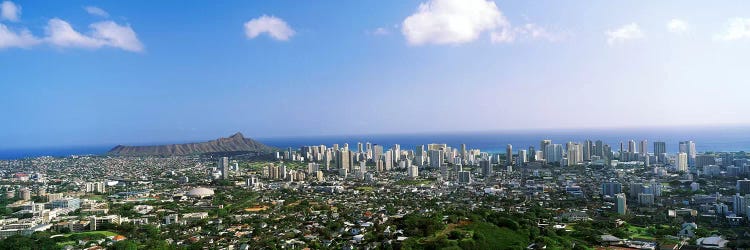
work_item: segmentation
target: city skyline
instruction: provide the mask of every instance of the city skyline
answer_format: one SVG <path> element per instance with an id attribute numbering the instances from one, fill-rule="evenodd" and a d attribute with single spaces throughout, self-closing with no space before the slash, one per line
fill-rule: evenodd
<path id="1" fill-rule="evenodd" d="M 737 1 L 706 6 L 698 2 L 666 2 L 654 4 L 616 3 L 564 4 L 550 1 L 543 4 L 476 0 L 459 3 L 446 0 L 419 1 L 295 4 L 298 8 L 288 8 L 288 2 L 261 4 L 250 2 L 229 2 L 213 5 L 195 3 L 177 6 L 173 2 L 143 3 L 96 2 L 54 2 L 4 1 L 0 35 L 0 53 L 5 84 L 0 84 L 0 105 L 8 107 L 0 115 L 12 121 L 0 124 L 0 148 L 158 142 L 200 139 L 240 131 L 259 137 L 478 131 L 699 126 L 747 126 L 750 122 L 742 94 L 746 89 L 742 55 L 749 50 L 745 12 L 749 4 Z M 444 15 L 466 21 L 455 27 L 437 25 Z M 480 19 L 467 18 L 466 13 L 483 13 Z M 361 19 L 364 10 L 373 15 Z M 607 9 L 622 10 L 612 15 Z"/>

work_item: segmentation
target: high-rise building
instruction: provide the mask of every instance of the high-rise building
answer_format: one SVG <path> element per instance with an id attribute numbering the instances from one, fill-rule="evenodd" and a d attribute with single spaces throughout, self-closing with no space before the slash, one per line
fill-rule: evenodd
<path id="1" fill-rule="evenodd" d="M 570 142 L 568 144 L 568 150 L 567 154 L 568 166 L 574 166 L 579 164 L 583 162 L 583 158 L 582 145 L 578 143 L 574 143 Z"/>
<path id="2" fill-rule="evenodd" d="M 511 144 L 507 144 L 506 149 L 506 165 L 510 166 L 511 165 L 513 164 L 513 155 L 512 146 Z"/>
<path id="3" fill-rule="evenodd" d="M 480 167 L 482 170 L 482 172 L 483 176 L 488 177 L 493 175 L 494 173 L 491 162 L 488 160 L 483 160 L 479 162 Z"/>
<path id="4" fill-rule="evenodd" d="M 443 164 L 444 155 L 442 150 L 429 150 L 428 153 L 429 157 L 430 167 L 433 169 L 440 169 Z"/>
<path id="5" fill-rule="evenodd" d="M 414 165 L 410 165 L 408 169 L 408 173 L 407 173 L 410 178 L 417 178 L 419 175 L 419 171 L 418 166 Z"/>
<path id="6" fill-rule="evenodd" d="M 384 159 L 384 165 L 385 171 L 389 171 L 392 169 L 393 163 L 393 150 L 388 150 L 385 152 Z"/>
<path id="7" fill-rule="evenodd" d="M 522 165 L 528 162 L 527 151 L 525 150 L 519 150 L 518 153 L 518 155 L 516 159 L 516 164 L 518 165 Z"/>
<path id="8" fill-rule="evenodd" d="M 638 152 L 643 156 L 648 155 L 648 149 L 647 144 L 648 144 L 647 140 L 643 140 L 641 141 L 640 142 Z"/>
<path id="9" fill-rule="evenodd" d="M 614 197 L 617 194 L 622 193 L 622 185 L 621 183 L 613 182 L 604 182 L 606 183 L 602 183 L 602 195 Z"/>
<path id="10" fill-rule="evenodd" d="M 743 196 L 739 193 L 737 193 L 737 194 L 733 196 L 733 210 L 737 216 L 739 216 L 746 215 L 746 216 L 750 215 L 750 210 L 749 212 L 748 208 L 750 205 L 750 195 L 747 194 Z"/>
<path id="11" fill-rule="evenodd" d="M 425 146 L 423 145 L 419 145 L 415 147 L 414 158 L 413 163 L 418 166 L 422 166 L 424 164 L 425 158 L 425 150 L 424 152 Z"/>
<path id="12" fill-rule="evenodd" d="M 750 194 L 750 180 L 746 179 L 742 180 L 737 180 L 736 183 L 736 188 L 738 193 L 743 194 Z"/>
<path id="13" fill-rule="evenodd" d="M 638 194 L 643 193 L 645 189 L 643 183 L 630 183 L 629 186 L 629 196 L 632 198 L 637 198 Z"/>
<path id="14" fill-rule="evenodd" d="M 625 195 L 626 194 L 621 193 L 620 194 L 616 194 L 616 209 L 618 214 L 623 215 L 627 213 L 627 199 Z"/>
<path id="15" fill-rule="evenodd" d="M 604 153 L 604 145 L 602 141 L 600 140 L 596 140 L 594 146 L 594 151 L 593 155 L 595 155 L 603 158 L 605 156 Z"/>
<path id="16" fill-rule="evenodd" d="M 337 157 L 337 167 L 340 169 L 345 169 L 349 171 L 351 170 L 351 160 L 350 151 L 343 148 L 338 152 Z"/>
<path id="17" fill-rule="evenodd" d="M 628 153 L 637 153 L 636 148 L 635 141 L 633 140 L 629 140 L 628 143 Z"/>
<path id="18" fill-rule="evenodd" d="M 459 171 L 458 174 L 458 182 L 462 184 L 469 184 L 471 181 L 470 172 L 468 171 Z"/>
<path id="19" fill-rule="evenodd" d="M 559 163 L 562 161 L 563 155 L 563 148 L 561 144 L 548 144 L 545 149 L 544 152 L 544 158 L 547 162 L 548 163 Z"/>
<path id="20" fill-rule="evenodd" d="M 546 139 L 541 141 L 540 144 L 539 151 L 540 149 L 543 153 L 541 154 L 546 158 L 542 160 L 546 160 L 548 162 L 551 162 L 547 159 L 546 159 L 547 155 L 546 149 L 547 151 L 547 146 L 551 144 L 553 142 L 550 140 Z M 541 159 L 536 159 L 539 160 Z"/>
<path id="21" fill-rule="evenodd" d="M 363 144 L 361 142 L 357 142 L 357 152 L 359 153 L 363 153 Z"/>
<path id="22" fill-rule="evenodd" d="M 587 139 L 588 140 L 585 140 L 582 146 L 583 161 L 587 161 L 587 162 L 591 160 L 593 145 L 592 141 Z"/>
<path id="23" fill-rule="evenodd" d="M 696 157 L 696 153 L 695 144 L 693 141 L 681 141 L 683 142 L 679 142 L 679 152 L 682 153 L 686 153 L 687 155 L 688 162 L 688 166 L 694 166 L 694 162 Z"/>
<path id="24" fill-rule="evenodd" d="M 654 204 L 654 195 L 649 193 L 640 193 L 642 194 L 638 194 L 638 204 L 642 205 L 643 206 L 650 206 Z"/>
<path id="25" fill-rule="evenodd" d="M 533 146 L 529 146 L 528 151 L 528 160 L 532 162 L 537 161 L 536 155 L 537 153 L 534 147 Z"/>
<path id="26" fill-rule="evenodd" d="M 608 164 L 612 158 L 612 150 L 610 146 L 608 144 L 604 144 L 602 147 L 602 159 L 603 157 Z"/>
<path id="27" fill-rule="evenodd" d="M 700 169 L 704 167 L 705 166 L 712 165 L 716 165 L 716 156 L 714 155 L 702 154 L 704 155 L 697 155 L 696 158 L 695 163 L 695 167 Z"/>
<path id="28" fill-rule="evenodd" d="M 401 152 L 400 145 L 398 144 L 394 144 L 393 149 L 393 153 L 392 160 L 394 163 L 399 161 L 401 156 Z"/>
<path id="29" fill-rule="evenodd" d="M 687 153 L 681 152 L 679 153 L 678 154 L 676 160 L 676 167 L 677 171 L 687 172 L 688 170 L 688 157 Z"/>
<path id="30" fill-rule="evenodd" d="M 228 167 L 229 162 L 228 157 L 221 157 L 218 159 L 217 166 L 218 164 L 217 168 L 220 170 L 222 179 L 228 179 L 229 177 L 229 165 Z"/>
<path id="31" fill-rule="evenodd" d="M 666 142 L 654 142 L 654 147 L 653 151 L 658 163 L 667 163 L 666 154 L 667 153 L 666 148 Z"/>
<path id="32" fill-rule="evenodd" d="M 375 161 L 382 158 L 384 151 L 383 146 L 381 145 L 375 144 L 373 147 L 373 160 Z"/>
<path id="33" fill-rule="evenodd" d="M 460 151 L 460 156 L 463 161 L 465 161 L 467 157 L 467 155 L 466 144 L 461 144 L 460 147 L 461 153 Z"/>

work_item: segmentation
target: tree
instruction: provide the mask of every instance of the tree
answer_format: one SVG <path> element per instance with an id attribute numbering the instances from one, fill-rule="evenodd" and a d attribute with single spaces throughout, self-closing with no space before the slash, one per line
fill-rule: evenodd
<path id="1" fill-rule="evenodd" d="M 134 241 L 130 240 L 123 240 L 117 242 L 113 245 L 113 249 L 118 250 L 137 250 L 138 248 L 138 246 Z"/>

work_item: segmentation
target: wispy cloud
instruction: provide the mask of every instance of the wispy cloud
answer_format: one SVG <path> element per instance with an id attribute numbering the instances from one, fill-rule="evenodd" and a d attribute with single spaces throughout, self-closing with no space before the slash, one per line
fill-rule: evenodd
<path id="1" fill-rule="evenodd" d="M 46 30 L 47 36 L 44 40 L 50 44 L 58 47 L 95 49 L 107 46 L 134 52 L 139 52 L 143 51 L 143 46 L 136 34 L 129 25 L 120 25 L 112 21 L 106 21 L 94 23 L 89 26 L 91 29 L 91 35 L 85 35 L 77 31 L 67 22 L 57 18 L 53 18 L 48 23 Z"/>
<path id="2" fill-rule="evenodd" d="M 607 39 L 608 44 L 612 45 L 625 42 L 631 40 L 635 40 L 644 38 L 645 34 L 641 30 L 639 25 L 635 23 L 631 23 L 623 26 L 617 29 L 613 30 L 609 30 L 605 32 Z"/>
<path id="3" fill-rule="evenodd" d="M 94 6 L 86 6 L 84 8 L 86 12 L 92 15 L 106 18 L 109 17 L 109 13 L 102 9 L 98 7 Z"/>
<path id="4" fill-rule="evenodd" d="M 272 16 L 263 15 L 263 16 L 253 19 L 252 19 L 244 24 L 245 32 L 247 39 L 253 39 L 260 35 L 264 33 L 268 34 L 272 38 L 281 41 L 288 41 L 291 37 L 295 35 L 295 31 L 283 20 L 279 18 Z"/>
<path id="5" fill-rule="evenodd" d="M 724 31 L 714 36 L 714 40 L 727 41 L 732 41 L 737 40 L 746 39 L 750 38 L 750 18 L 742 18 L 736 17 L 728 20 Z"/>
<path id="6" fill-rule="evenodd" d="M 373 30 L 366 31 L 367 34 L 377 36 L 389 35 L 390 34 L 390 30 L 387 28 L 383 27 L 379 27 Z"/>

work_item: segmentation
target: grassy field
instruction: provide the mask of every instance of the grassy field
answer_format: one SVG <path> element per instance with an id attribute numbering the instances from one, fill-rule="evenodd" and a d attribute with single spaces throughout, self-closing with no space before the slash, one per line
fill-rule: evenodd
<path id="1" fill-rule="evenodd" d="M 373 192 L 373 190 L 374 188 L 370 186 L 361 186 L 359 187 L 355 187 L 355 191 L 356 190 L 363 192 Z"/>
<path id="2" fill-rule="evenodd" d="M 637 239 L 654 240 L 654 238 L 651 234 L 647 232 L 646 228 L 630 225 L 628 225 L 627 230 L 630 235 L 630 238 Z"/>
<path id="3" fill-rule="evenodd" d="M 429 180 L 415 180 L 401 179 L 403 180 L 399 180 L 394 183 L 396 185 L 407 186 L 411 185 L 415 186 L 424 185 L 430 185 L 432 182 Z"/>
<path id="4" fill-rule="evenodd" d="M 465 248 L 476 249 L 524 249 L 528 244 L 526 236 L 507 228 L 501 228 L 486 222 L 463 222 L 458 224 L 449 224 L 442 230 L 427 238 L 420 238 L 415 245 L 406 247 L 410 249 L 430 249 L 436 247 L 442 249 L 461 249 Z M 457 233 L 460 237 L 451 239 L 449 235 Z"/>
<path id="5" fill-rule="evenodd" d="M 528 244 L 527 237 L 507 228 L 500 228 L 490 223 L 482 222 L 473 223 L 465 227 L 459 227 L 465 230 L 470 231 L 474 234 L 480 233 L 484 239 L 485 246 L 482 241 L 477 242 L 477 247 L 484 249 L 505 249 L 519 247 L 519 246 L 525 248 Z"/>
<path id="6" fill-rule="evenodd" d="M 108 231 L 88 231 L 86 232 L 72 233 L 66 234 L 63 236 L 68 237 L 72 235 L 80 235 L 82 236 L 96 234 L 102 234 L 107 237 L 119 235 L 116 233 Z"/>
<path id="7" fill-rule="evenodd" d="M 98 201 L 104 201 L 103 195 L 96 195 L 90 194 L 92 195 L 86 195 L 82 197 L 82 198 Z"/>
<path id="8" fill-rule="evenodd" d="M 276 166 L 284 165 L 290 170 L 307 170 L 307 163 L 303 162 L 294 162 L 290 161 L 282 163 L 275 161 L 254 161 L 252 162 L 241 162 L 239 165 L 241 169 L 258 172 L 262 171 L 264 167 L 270 165 L 272 162 Z"/>

